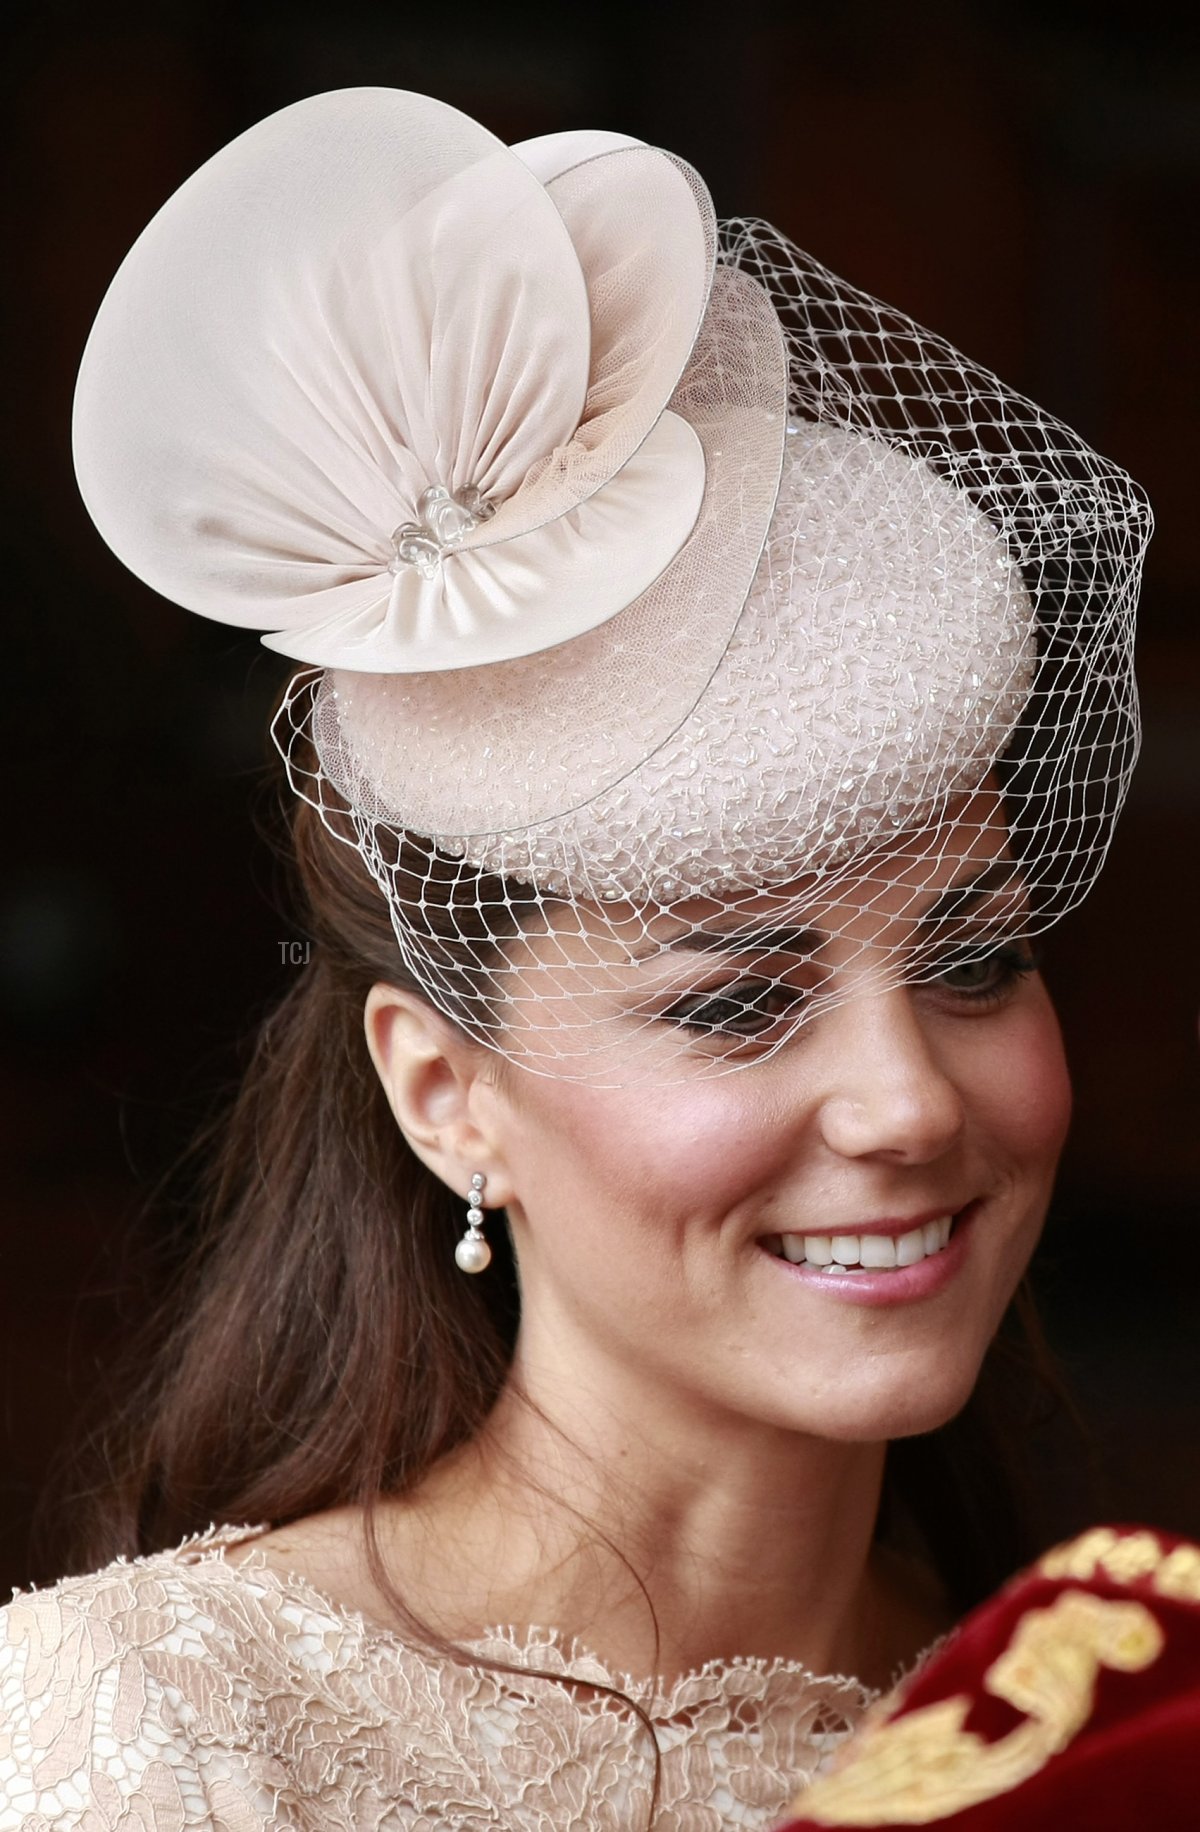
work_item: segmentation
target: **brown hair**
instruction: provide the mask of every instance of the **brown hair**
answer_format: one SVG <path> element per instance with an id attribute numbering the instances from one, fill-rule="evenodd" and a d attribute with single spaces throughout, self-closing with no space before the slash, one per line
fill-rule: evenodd
<path id="1" fill-rule="evenodd" d="M 419 991 L 401 965 L 385 901 L 353 847 L 332 835 L 311 804 L 290 797 L 290 847 L 312 955 L 261 1030 L 245 1078 L 230 1107 L 196 1142 L 187 1162 L 200 1165 L 199 1228 L 134 1353 L 137 1372 L 123 1404 L 90 1444 L 96 1475 L 55 1503 L 72 1521 L 64 1565 L 76 1571 L 166 1547 L 214 1521 L 287 1523 L 338 1505 L 361 1506 L 371 1573 L 404 1624 L 426 1635 L 386 1575 L 374 1536 L 377 1499 L 412 1491 L 440 1458 L 478 1431 L 508 1375 L 519 1319 L 517 1271 L 502 1227 L 491 1229 L 494 1261 L 486 1278 L 463 1279 L 449 1250 L 462 1226 L 462 1203 L 414 1155 L 399 1132 L 366 1049 L 362 1018 L 367 991 L 381 979 Z M 1030 1392 L 1056 1388 L 1027 1289 L 1022 1289 L 965 1412 L 941 1431 L 891 1447 L 879 1531 L 920 1542 L 958 1610 L 984 1595 L 1038 1549 L 1021 1501 L 1014 1448 L 1029 1425 Z M 457 902 L 463 883 L 460 865 L 450 862 L 444 895 Z"/>

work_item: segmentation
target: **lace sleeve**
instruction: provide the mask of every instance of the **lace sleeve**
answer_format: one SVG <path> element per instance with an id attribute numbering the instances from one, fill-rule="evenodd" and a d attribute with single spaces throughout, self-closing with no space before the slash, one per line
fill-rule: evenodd
<path id="1" fill-rule="evenodd" d="M 179 1832 L 218 1824 L 246 1832 L 274 1827 L 277 1790 L 265 1786 L 253 1753 L 238 1750 L 220 1674 L 207 1677 L 207 1698 L 202 1664 L 189 1659 L 182 1645 L 172 1653 L 160 1611 L 124 1609 L 119 1584 L 100 1589 L 86 1580 L 69 1580 L 51 1589 L 19 1595 L 0 1614 L 0 1832 L 125 1832 Z"/>

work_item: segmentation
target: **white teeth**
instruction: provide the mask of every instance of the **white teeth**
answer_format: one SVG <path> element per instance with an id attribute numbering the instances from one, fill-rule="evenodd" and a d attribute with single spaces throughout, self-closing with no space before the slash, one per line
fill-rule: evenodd
<path id="1" fill-rule="evenodd" d="M 776 1256 L 795 1264 L 807 1263 L 834 1273 L 897 1268 L 913 1265 L 943 1249 L 949 1241 L 954 1216 L 948 1215 L 914 1228 L 899 1237 L 883 1235 L 803 1235 L 788 1233 L 763 1237 L 761 1244 Z"/>
<path id="2" fill-rule="evenodd" d="M 924 1233 L 923 1227 L 918 1227 L 896 1239 L 896 1265 L 902 1267 L 919 1263 L 925 1256 Z"/>
<path id="3" fill-rule="evenodd" d="M 888 1268 L 895 1267 L 897 1263 L 896 1244 L 892 1237 L 878 1235 L 868 1235 L 861 1238 L 860 1262 L 864 1267 L 875 1268 Z"/>

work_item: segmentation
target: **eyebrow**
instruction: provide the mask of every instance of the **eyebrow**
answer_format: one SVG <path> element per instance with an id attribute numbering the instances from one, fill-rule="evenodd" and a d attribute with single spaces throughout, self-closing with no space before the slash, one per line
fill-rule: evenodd
<path id="1" fill-rule="evenodd" d="M 960 884 L 951 886 L 916 920 L 922 928 L 933 928 L 970 913 L 974 905 L 988 896 L 1007 891 L 1016 893 L 1023 899 L 1027 894 L 1015 860 L 1000 859 L 985 867 L 973 877 Z"/>
<path id="2" fill-rule="evenodd" d="M 770 930 L 742 930 L 724 931 L 708 929 L 687 930 L 677 937 L 630 951 L 634 960 L 646 960 L 667 951 L 683 951 L 709 953 L 786 953 L 807 957 L 817 952 L 829 938 L 823 932 L 813 927 L 780 927 Z"/>
<path id="3" fill-rule="evenodd" d="M 771 929 L 745 930 L 692 929 L 660 942 L 650 942 L 631 951 L 631 960 L 641 962 L 671 951 L 723 954 L 767 954 L 784 953 L 807 959 L 818 952 L 830 939 L 828 933 L 816 927 L 781 926 Z M 931 929 L 958 917 L 968 915 L 976 903 L 997 892 L 1011 890 L 1025 894 L 1015 861 L 1002 859 L 985 866 L 972 877 L 947 889 L 916 920 L 923 929 Z"/>

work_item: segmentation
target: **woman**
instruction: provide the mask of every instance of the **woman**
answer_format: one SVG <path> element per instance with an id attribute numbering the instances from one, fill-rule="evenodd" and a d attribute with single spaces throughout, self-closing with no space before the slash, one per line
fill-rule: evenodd
<path id="1" fill-rule="evenodd" d="M 702 182 L 672 157 L 612 134 L 557 135 L 513 150 L 428 98 L 366 89 L 313 98 L 259 124 L 188 181 L 131 250 L 102 307 L 81 370 L 74 435 L 81 488 L 104 537 L 142 577 L 196 612 L 268 631 L 267 645 L 301 661 L 273 727 L 298 799 L 294 839 L 315 954 L 264 1035 L 215 1164 L 206 1241 L 98 1512 L 97 1571 L 12 1603 L 0 1667 L 0 1823 L 173 1825 L 768 1826 L 886 1684 L 1022 1555 L 979 1368 L 1015 1351 L 997 1340 L 1043 1219 L 1070 1104 L 1058 1030 L 1028 942 L 1084 890 L 1101 858 L 1137 742 L 1128 663 L 1132 604 L 1149 518 L 1135 485 L 1066 430 L 934 338 L 825 273 L 761 224 L 716 226 Z M 963 1449 L 988 1466 L 994 1491 L 962 1474 Z"/>

